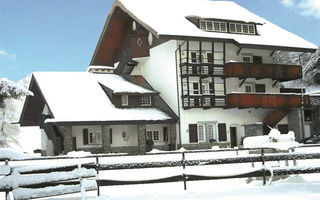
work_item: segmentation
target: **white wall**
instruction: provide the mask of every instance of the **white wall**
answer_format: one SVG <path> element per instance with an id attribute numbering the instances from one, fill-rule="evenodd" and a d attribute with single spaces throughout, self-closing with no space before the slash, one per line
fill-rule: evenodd
<path id="1" fill-rule="evenodd" d="M 44 130 L 42 128 L 41 130 L 41 150 L 45 150 L 46 151 L 46 155 L 48 156 L 50 155 L 54 155 L 54 149 L 53 142 L 50 140 L 48 138 Z M 49 115 L 50 113 L 48 108 L 46 104 L 43 109 L 42 114 Z"/>
<path id="2" fill-rule="evenodd" d="M 111 125 L 110 128 L 112 128 L 112 142 L 111 147 L 132 146 L 136 146 L 138 145 L 137 130 L 137 125 Z M 124 138 L 122 137 L 122 133 L 124 132 L 126 133 L 126 137 Z"/>
<path id="3" fill-rule="evenodd" d="M 101 136 L 102 130 L 102 126 L 72 126 L 72 137 L 76 137 L 76 147 L 79 148 L 97 148 L 102 147 L 102 141 Z M 88 129 L 88 133 L 93 133 L 96 137 L 94 138 L 95 144 L 91 144 L 85 145 L 83 143 L 83 129 L 87 129 L 86 128 Z"/>
<path id="4" fill-rule="evenodd" d="M 160 45 L 150 49 L 150 57 L 142 64 L 135 68 L 135 71 L 132 72 L 132 74 L 138 74 L 143 76 L 155 90 L 161 93 L 160 95 L 164 100 L 177 115 L 178 113 L 177 95 L 176 72 L 175 51 L 177 48 L 177 44 L 175 40 L 171 40 Z"/>

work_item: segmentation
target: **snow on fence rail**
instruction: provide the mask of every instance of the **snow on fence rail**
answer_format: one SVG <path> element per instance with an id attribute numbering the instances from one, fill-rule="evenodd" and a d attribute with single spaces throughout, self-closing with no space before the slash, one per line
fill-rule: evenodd
<path id="1" fill-rule="evenodd" d="M 11 159 L 10 162 L 16 163 L 32 161 L 65 159 L 73 162 L 73 164 L 61 164 L 33 166 L 12 166 L 12 173 L 0 179 L 0 191 L 12 191 L 15 199 L 28 199 L 33 198 L 48 197 L 65 194 L 81 192 L 81 184 L 84 190 L 97 190 L 99 195 L 99 186 L 124 185 L 138 184 L 161 183 L 183 181 L 185 190 L 187 181 L 206 180 L 237 178 L 262 177 L 265 185 L 267 176 L 277 176 L 295 174 L 316 173 L 320 173 L 320 166 L 308 167 L 300 167 L 300 166 L 276 168 L 271 170 L 264 166 L 265 162 L 278 161 L 320 159 L 320 153 L 299 153 L 295 152 L 285 153 L 273 153 L 266 155 L 263 151 L 276 152 L 276 150 L 271 148 L 248 148 L 244 149 L 202 150 L 197 151 L 163 152 L 143 155 L 145 158 L 151 155 L 156 156 L 171 154 L 182 154 L 181 160 L 150 162 L 105 163 L 98 160 L 99 159 L 130 156 L 142 156 L 142 155 L 101 155 L 103 154 L 80 157 L 68 157 L 64 156 L 22 159 Z M 144 180 L 122 180 L 99 178 L 99 172 L 111 170 L 133 169 L 156 168 L 164 168 L 167 167 L 184 167 L 182 172 L 164 177 L 152 178 Z M 198 173 L 186 173 L 185 167 L 227 164 L 256 163 L 262 163 L 262 167 L 258 168 L 253 168 L 246 171 L 241 171 L 231 174 L 218 174 L 202 175 Z M 185 159 L 186 154 L 204 153 L 209 152 L 213 153 L 226 152 L 230 152 L 235 151 L 237 155 L 225 158 L 197 159 Z M 240 151 L 253 151 L 260 154 L 239 155 Z M 96 178 L 93 180 L 89 180 L 90 184 L 84 185 L 82 178 Z M 81 159 L 86 160 L 81 162 L 81 170 L 74 159 Z M 319 147 L 320 145 L 306 145 L 297 148 L 315 147 Z M 95 158 L 95 162 L 86 162 L 88 158 Z M 26 178 L 20 178 L 24 175 L 29 175 L 30 179 Z"/>

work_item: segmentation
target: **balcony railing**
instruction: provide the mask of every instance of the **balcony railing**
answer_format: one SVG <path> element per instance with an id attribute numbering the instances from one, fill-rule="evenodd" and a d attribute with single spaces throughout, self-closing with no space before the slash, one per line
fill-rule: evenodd
<path id="1" fill-rule="evenodd" d="M 226 103 L 225 102 L 226 96 L 204 95 L 202 96 L 191 96 L 183 98 L 183 105 L 184 109 L 196 108 L 200 108 L 207 109 L 215 107 L 225 107 Z"/>
<path id="2" fill-rule="evenodd" d="M 181 69 L 181 74 L 182 76 L 189 75 L 197 75 L 195 76 L 203 75 L 201 76 L 212 75 L 223 76 L 224 72 L 223 71 L 223 65 L 217 65 L 215 66 L 182 66 Z"/>
<path id="3" fill-rule="evenodd" d="M 297 65 L 293 65 L 273 64 L 260 64 L 250 63 L 230 62 L 232 63 L 227 63 L 225 64 L 224 75 L 225 77 L 252 78 L 260 79 L 265 78 L 270 78 L 275 80 L 284 81 L 293 80 L 301 78 L 302 76 L 301 66 Z"/>
<path id="4" fill-rule="evenodd" d="M 301 94 L 276 94 L 242 93 L 230 93 L 232 94 L 227 94 L 227 107 L 232 108 L 297 108 L 301 107 L 302 104 L 307 107 L 310 106 L 310 99 L 309 95 L 303 95 L 303 103 L 302 100 Z"/>

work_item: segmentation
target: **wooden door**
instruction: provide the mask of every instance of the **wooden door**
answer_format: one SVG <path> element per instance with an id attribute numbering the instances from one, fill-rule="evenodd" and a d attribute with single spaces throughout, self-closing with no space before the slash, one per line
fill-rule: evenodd
<path id="1" fill-rule="evenodd" d="M 197 124 L 189 124 L 189 139 L 190 143 L 198 142 L 197 126 Z"/>
<path id="2" fill-rule="evenodd" d="M 230 127 L 230 132 L 231 146 L 232 148 L 237 146 L 237 140 L 236 127 Z"/>
<path id="3" fill-rule="evenodd" d="M 220 123 L 219 122 L 218 127 L 219 140 L 220 142 L 223 141 L 227 141 L 226 134 L 226 124 L 224 123 Z"/>

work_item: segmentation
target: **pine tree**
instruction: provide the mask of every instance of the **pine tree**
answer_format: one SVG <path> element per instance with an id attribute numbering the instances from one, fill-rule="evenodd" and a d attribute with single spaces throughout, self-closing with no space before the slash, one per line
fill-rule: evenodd
<path id="1" fill-rule="evenodd" d="M 27 95 L 31 95 L 33 94 L 21 85 L 9 80 L 6 78 L 1 78 L 0 81 L 0 147 L 9 147 L 11 143 L 18 144 L 17 138 L 19 133 L 19 126 L 11 123 L 12 120 L 17 120 L 17 113 L 19 112 L 17 106 L 17 101 L 22 97 Z"/>

